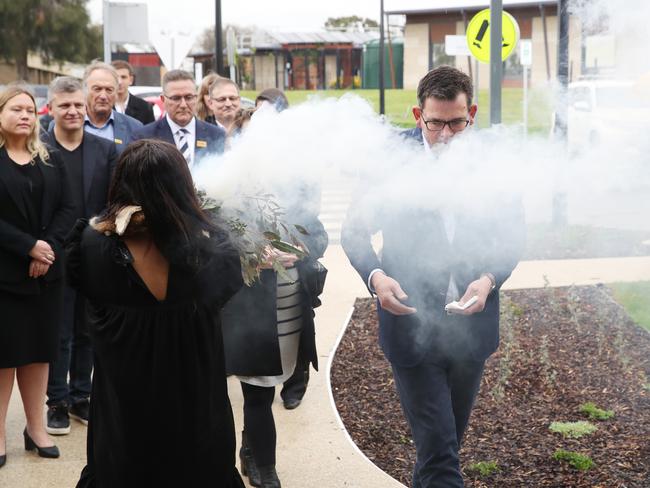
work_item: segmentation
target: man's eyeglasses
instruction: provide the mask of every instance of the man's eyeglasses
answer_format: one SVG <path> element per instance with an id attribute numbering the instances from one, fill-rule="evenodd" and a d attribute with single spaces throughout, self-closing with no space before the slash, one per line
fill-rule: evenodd
<path id="1" fill-rule="evenodd" d="M 469 125 L 470 120 L 462 118 L 445 121 L 436 119 L 426 120 L 423 117 L 422 120 L 429 131 L 433 131 L 438 132 L 444 130 L 445 126 L 449 126 L 450 130 L 455 133 L 462 131 Z"/>
<path id="2" fill-rule="evenodd" d="M 188 104 L 193 102 L 197 99 L 197 95 L 195 94 L 191 94 L 189 95 L 182 95 L 169 96 L 165 95 L 165 97 L 174 103 L 180 103 L 183 99 Z"/>
<path id="3" fill-rule="evenodd" d="M 226 101 L 230 101 L 233 105 L 234 104 L 240 100 L 240 96 L 233 96 L 229 97 L 212 97 L 210 98 L 220 104 L 222 104 L 226 102 Z"/>

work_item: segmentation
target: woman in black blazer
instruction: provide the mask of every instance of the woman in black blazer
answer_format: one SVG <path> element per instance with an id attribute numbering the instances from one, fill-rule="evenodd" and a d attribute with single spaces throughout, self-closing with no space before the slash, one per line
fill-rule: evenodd
<path id="1" fill-rule="evenodd" d="M 63 239 L 72 226 L 73 205 L 70 199 L 64 166 L 57 152 L 47 150 L 40 142 L 35 100 L 29 91 L 19 86 L 10 86 L 0 93 L 0 362 L 0 467 L 6 463 L 5 422 L 15 376 L 21 393 L 26 414 L 26 427 L 24 432 L 25 450 L 37 450 L 41 457 L 59 457 L 59 452 L 45 431 L 43 417 L 49 362 L 55 359 L 58 343 L 58 333 L 63 301 Z"/>

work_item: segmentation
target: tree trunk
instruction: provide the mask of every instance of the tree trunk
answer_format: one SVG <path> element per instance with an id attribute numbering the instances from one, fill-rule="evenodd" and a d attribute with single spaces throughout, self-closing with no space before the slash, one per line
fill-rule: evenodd
<path id="1" fill-rule="evenodd" d="M 28 82 L 30 82 L 29 78 L 29 74 L 27 62 L 28 54 L 26 47 L 25 49 L 21 49 L 16 53 L 15 62 L 16 64 L 17 80 Z"/>

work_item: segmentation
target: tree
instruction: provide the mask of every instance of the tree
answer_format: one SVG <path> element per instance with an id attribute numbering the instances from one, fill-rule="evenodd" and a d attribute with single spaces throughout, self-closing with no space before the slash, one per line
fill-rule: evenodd
<path id="1" fill-rule="evenodd" d="M 376 29 L 380 26 L 377 21 L 367 18 L 364 19 L 355 15 L 355 16 L 328 18 L 325 24 L 325 28 L 328 30 L 347 30 L 351 28 L 354 30 L 361 30 L 363 31 L 371 29 Z"/>
<path id="2" fill-rule="evenodd" d="M 27 56 L 29 51 L 37 52 L 48 62 L 61 62 L 66 61 L 81 62 L 88 61 L 87 55 L 96 53 L 96 32 L 91 32 L 89 25 L 89 16 L 85 6 L 87 0 L 0 0 L 0 55 L 6 60 L 15 62 L 18 78 L 28 80 Z"/>

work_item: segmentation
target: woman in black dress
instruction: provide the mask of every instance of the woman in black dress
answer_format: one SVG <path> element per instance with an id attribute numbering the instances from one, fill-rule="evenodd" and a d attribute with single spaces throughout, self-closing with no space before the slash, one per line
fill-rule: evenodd
<path id="1" fill-rule="evenodd" d="M 78 487 L 243 487 L 235 462 L 235 442 L 233 418 L 227 390 L 219 312 L 222 305 L 243 285 L 239 257 L 220 230 L 213 225 L 200 208 L 186 161 L 174 146 L 160 141 L 143 140 L 130 145 L 121 156 L 109 191 L 109 202 L 106 213 L 88 223 L 79 220 L 68 243 L 69 281 L 88 299 L 88 317 L 95 358 L 88 436 L 87 459 Z"/>
<path id="2" fill-rule="evenodd" d="M 27 90 L 19 86 L 10 86 L 0 93 L 0 468 L 6 463 L 5 426 L 8 404 L 16 377 L 26 412 L 26 427 L 23 435 L 27 451 L 36 449 L 41 457 L 59 457 L 59 452 L 46 433 L 43 420 L 43 410 L 48 374 L 48 363 L 56 358 L 58 347 L 58 331 L 63 306 L 63 239 L 72 226 L 73 205 L 69 198 L 65 169 L 57 151 L 48 152 L 38 139 L 39 129 L 34 98 Z"/>

